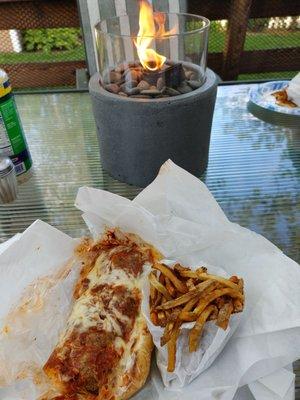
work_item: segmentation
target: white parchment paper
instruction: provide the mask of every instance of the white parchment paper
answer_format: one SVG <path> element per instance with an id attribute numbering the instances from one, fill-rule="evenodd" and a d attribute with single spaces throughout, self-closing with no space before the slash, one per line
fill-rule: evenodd
<path id="1" fill-rule="evenodd" d="M 83 216 L 93 235 L 98 236 L 105 226 L 118 226 L 122 229 L 139 234 L 159 249 L 168 259 L 175 260 L 187 265 L 197 265 L 201 262 L 222 268 L 229 275 L 235 274 L 244 277 L 246 290 L 246 306 L 239 325 L 220 354 L 211 365 L 187 386 L 183 388 L 177 386 L 165 388 L 158 370 L 154 365 L 148 383 L 134 399 L 182 400 L 206 399 L 233 400 L 238 389 L 276 372 L 300 357 L 300 267 L 263 237 L 228 221 L 221 209 L 203 183 L 169 161 L 162 168 L 156 180 L 135 199 L 131 201 L 104 191 L 87 188 L 80 188 L 75 204 L 84 212 Z M 0 333 L 0 375 L 2 385 L 10 383 L 12 388 L 0 389 L 0 398 L 5 400 L 6 392 L 13 389 L 13 395 L 6 399 L 36 400 L 35 387 L 28 381 L 24 380 L 15 385 L 16 372 L 29 363 L 37 367 L 41 366 L 49 355 L 64 324 L 71 306 L 71 291 L 79 269 L 74 265 L 69 274 L 60 281 L 46 287 L 45 300 L 34 316 L 26 316 L 25 322 L 16 321 L 18 329 L 7 334 Z M 46 276 L 51 277 L 59 272 L 62 265 L 69 262 L 75 244 L 74 240 L 41 222 L 36 222 L 0 255 L 0 331 L 7 322 L 6 314 L 12 310 L 27 286 Z M 5 360 L 5 371 L 1 370 L 3 359 Z M 57 290 L 60 296 L 54 295 L 52 290 Z M 252 391 L 260 389 L 253 386 Z M 282 375 L 282 379 L 289 379 Z"/>
<path id="2" fill-rule="evenodd" d="M 47 389 L 42 383 L 38 388 L 32 382 L 31 376 L 43 383 L 43 375 L 40 370 L 50 355 L 58 339 L 59 334 L 65 325 L 72 303 L 72 290 L 80 269 L 77 261 L 72 259 L 73 251 L 77 241 L 41 221 L 35 221 L 22 235 L 18 235 L 3 247 L 0 256 L 0 387 L 10 387 L 6 389 L 0 389 L 0 399 L 6 399 L 6 394 L 9 400 L 18 399 L 17 395 L 22 395 L 22 399 L 36 399 L 39 394 Z M 14 385 L 18 377 L 19 383 Z"/>

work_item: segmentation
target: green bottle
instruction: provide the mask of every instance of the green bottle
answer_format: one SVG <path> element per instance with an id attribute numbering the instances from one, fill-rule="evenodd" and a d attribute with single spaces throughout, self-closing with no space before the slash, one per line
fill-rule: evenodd
<path id="1" fill-rule="evenodd" d="M 29 150 L 25 138 L 24 133 L 16 106 L 8 76 L 4 70 L 0 69 L 0 155 L 5 155 L 10 157 L 15 166 L 16 173 L 18 177 L 18 180 L 22 180 L 29 175 L 28 173 L 32 165 L 32 162 Z"/>

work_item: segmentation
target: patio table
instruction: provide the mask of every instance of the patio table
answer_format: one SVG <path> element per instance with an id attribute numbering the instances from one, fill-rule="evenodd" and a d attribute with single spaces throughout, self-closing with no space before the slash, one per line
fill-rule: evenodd
<path id="1" fill-rule="evenodd" d="M 219 86 L 213 124 L 208 168 L 202 178 L 230 220 L 264 235 L 295 261 L 300 262 L 300 237 L 299 233 L 300 203 L 300 126 L 298 131 L 266 123 L 256 118 L 247 111 L 248 92 L 253 84 L 237 84 Z M 88 233 L 79 211 L 74 206 L 74 200 L 79 186 L 90 186 L 107 190 L 131 199 L 139 193 L 140 189 L 119 182 L 113 179 L 102 169 L 94 121 L 88 92 L 63 92 L 54 93 L 18 94 L 16 99 L 33 159 L 33 175 L 31 179 L 20 186 L 18 199 L 14 203 L 0 206 L 0 241 L 4 241 L 27 228 L 35 219 L 41 219 L 76 238 Z M 296 398 L 300 399 L 300 365 L 296 363 L 295 370 L 298 374 L 296 384 Z"/>

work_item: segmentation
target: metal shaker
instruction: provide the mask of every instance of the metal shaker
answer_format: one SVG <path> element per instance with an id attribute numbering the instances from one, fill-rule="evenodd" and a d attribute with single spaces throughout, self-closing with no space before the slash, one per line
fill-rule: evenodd
<path id="1" fill-rule="evenodd" d="M 14 165 L 9 157 L 0 156 L 0 204 L 9 203 L 15 200 L 17 196 L 17 187 L 18 189 L 16 175 Z"/>

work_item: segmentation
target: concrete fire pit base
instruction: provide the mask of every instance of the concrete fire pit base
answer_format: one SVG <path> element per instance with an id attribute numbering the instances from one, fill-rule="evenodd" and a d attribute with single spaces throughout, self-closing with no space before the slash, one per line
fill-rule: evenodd
<path id="1" fill-rule="evenodd" d="M 99 83 L 100 75 L 95 73 L 90 80 L 89 87 L 97 129 L 100 148 L 101 159 L 104 169 L 113 177 L 121 181 L 141 187 L 147 186 L 156 176 L 160 167 L 166 160 L 171 159 L 177 164 L 198 177 L 204 172 L 207 166 L 211 127 L 217 89 L 217 82 L 216 75 L 208 68 L 205 84 L 192 92 L 171 98 L 147 99 L 121 97 L 106 91 Z"/>

